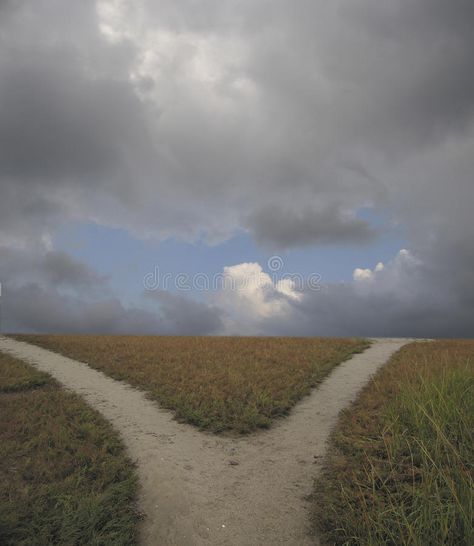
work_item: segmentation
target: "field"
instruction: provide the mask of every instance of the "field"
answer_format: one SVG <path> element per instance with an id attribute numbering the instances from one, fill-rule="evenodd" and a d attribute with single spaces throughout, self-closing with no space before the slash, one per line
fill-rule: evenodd
<path id="1" fill-rule="evenodd" d="M 47 544 L 78 545 L 132 545 L 136 543 L 136 525 L 138 517 L 135 507 L 136 481 L 133 464 L 125 456 L 117 435 L 108 424 L 76 396 L 64 391 L 47 375 L 11 357 L 0 353 L 0 544 L 38 546 Z"/>
<path id="2" fill-rule="evenodd" d="M 146 391 L 164 407 L 174 410 L 177 418 L 214 432 L 229 431 L 243 433 L 269 426 L 273 419 L 287 414 L 291 407 L 325 377 L 337 364 L 367 347 L 369 342 L 359 339 L 300 338 L 178 337 L 140 336 L 46 335 L 23 335 L 13 337 L 60 353 L 83 362 L 117 379 L 125 381 Z"/>
<path id="3" fill-rule="evenodd" d="M 399 351 L 368 386 L 353 407 L 343 413 L 333 437 L 324 472 L 316 484 L 314 497 L 316 530 L 329 544 L 346 545 L 436 545 L 469 546 L 474 544 L 474 436 L 474 341 L 461 340 L 411 344 Z"/>

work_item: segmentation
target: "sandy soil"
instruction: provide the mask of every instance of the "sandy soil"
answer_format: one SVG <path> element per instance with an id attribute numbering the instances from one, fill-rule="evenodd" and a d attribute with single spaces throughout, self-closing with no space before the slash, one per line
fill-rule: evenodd
<path id="1" fill-rule="evenodd" d="M 278 421 L 270 430 L 236 439 L 203 433 L 189 425 L 177 423 L 170 412 L 160 408 L 140 391 L 110 378 L 86 365 L 31 345 L 0 336 L 0 350 L 18 357 L 51 374 L 66 387 L 80 394 L 109 420 L 121 434 L 132 459 L 136 460 L 141 484 L 140 507 L 146 516 L 141 529 L 142 544 L 153 546 L 199 546 L 203 545 L 266 546 L 281 544 L 300 546 L 315 544 L 315 538 L 308 535 L 310 503 L 304 498 L 311 493 L 313 480 L 319 470 L 329 433 L 337 421 L 338 413 L 352 401 L 371 376 L 393 353 L 410 340 L 404 339 L 377 339 L 369 349 L 338 366 L 323 383 L 293 409 L 289 417 Z"/>

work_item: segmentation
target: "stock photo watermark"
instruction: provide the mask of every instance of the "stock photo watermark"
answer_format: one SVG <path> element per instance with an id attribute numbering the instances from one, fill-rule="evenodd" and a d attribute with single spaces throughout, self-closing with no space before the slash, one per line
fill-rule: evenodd
<path id="1" fill-rule="evenodd" d="M 181 291 L 208 291 L 257 289 L 266 287 L 271 283 L 276 287 L 286 284 L 296 291 L 311 290 L 320 292 L 322 276 L 318 273 L 312 273 L 306 276 L 299 273 L 282 273 L 284 266 L 283 257 L 275 255 L 270 257 L 267 261 L 267 271 L 263 270 L 256 264 L 239 264 L 244 267 L 248 266 L 249 271 L 235 271 L 240 266 L 232 266 L 225 268 L 223 272 L 212 274 L 199 272 L 194 274 L 182 273 L 173 274 L 162 271 L 159 266 L 155 266 L 153 271 L 146 274 L 143 279 L 143 285 L 146 291 L 165 291 L 171 289 Z"/>

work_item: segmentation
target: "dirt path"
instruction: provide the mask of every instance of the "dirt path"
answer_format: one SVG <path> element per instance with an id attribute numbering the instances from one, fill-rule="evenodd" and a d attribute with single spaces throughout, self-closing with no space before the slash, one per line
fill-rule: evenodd
<path id="1" fill-rule="evenodd" d="M 109 420 L 121 434 L 131 457 L 137 461 L 141 487 L 141 509 L 147 516 L 142 526 L 142 544 L 152 546 L 267 546 L 279 544 L 302 546 L 314 544 L 315 540 L 307 535 L 309 521 L 307 495 L 311 492 L 313 479 L 318 471 L 330 431 L 337 421 L 338 413 L 352 401 L 371 376 L 393 353 L 410 340 L 402 339 L 377 339 L 369 349 L 338 366 L 323 383 L 295 407 L 288 418 L 281 420 L 269 430 L 239 439 L 223 438 L 200 432 L 190 425 L 176 423 L 171 412 L 159 408 L 140 391 L 110 378 L 86 365 L 32 345 L 0 336 L 0 350 L 18 357 L 51 374 L 66 387 L 80 394 Z"/>

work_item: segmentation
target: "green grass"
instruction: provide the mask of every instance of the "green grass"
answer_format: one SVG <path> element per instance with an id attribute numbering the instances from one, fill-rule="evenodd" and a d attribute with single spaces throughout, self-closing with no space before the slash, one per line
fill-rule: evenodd
<path id="1" fill-rule="evenodd" d="M 136 543 L 137 512 L 135 508 L 137 481 L 133 464 L 125 455 L 118 437 L 108 424 L 78 397 L 59 388 L 58 384 L 47 375 L 9 356 L 0 354 L 0 544 L 4 546 L 85 545 L 89 546 L 110 545 L 132 545 Z"/>
<path id="2" fill-rule="evenodd" d="M 274 419 L 286 415 L 299 399 L 309 393 L 335 366 L 355 353 L 364 350 L 370 343 L 360 339 L 301 338 L 213 337 L 50 335 L 27 335 L 14 337 L 60 353 L 88 364 L 119 380 L 123 380 L 146 391 L 164 407 L 174 410 L 177 418 L 214 432 L 228 431 L 246 433 L 270 425 Z"/>
<path id="3" fill-rule="evenodd" d="M 350 410 L 343 412 L 337 429 L 333 435 L 330 453 L 322 477 L 316 481 L 314 498 L 316 530 L 328 544 L 345 545 L 403 545 L 424 546 L 428 545 L 471 546 L 474 542 L 474 436 L 474 341 L 462 340 L 412 344 L 399 351 L 363 392 L 359 399 Z"/>
<path id="4" fill-rule="evenodd" d="M 0 367 L 0 393 L 17 392 L 24 391 L 52 383 L 49 375 L 39 371 L 23 362 L 1 354 L 0 357 L 2 364 Z"/>

